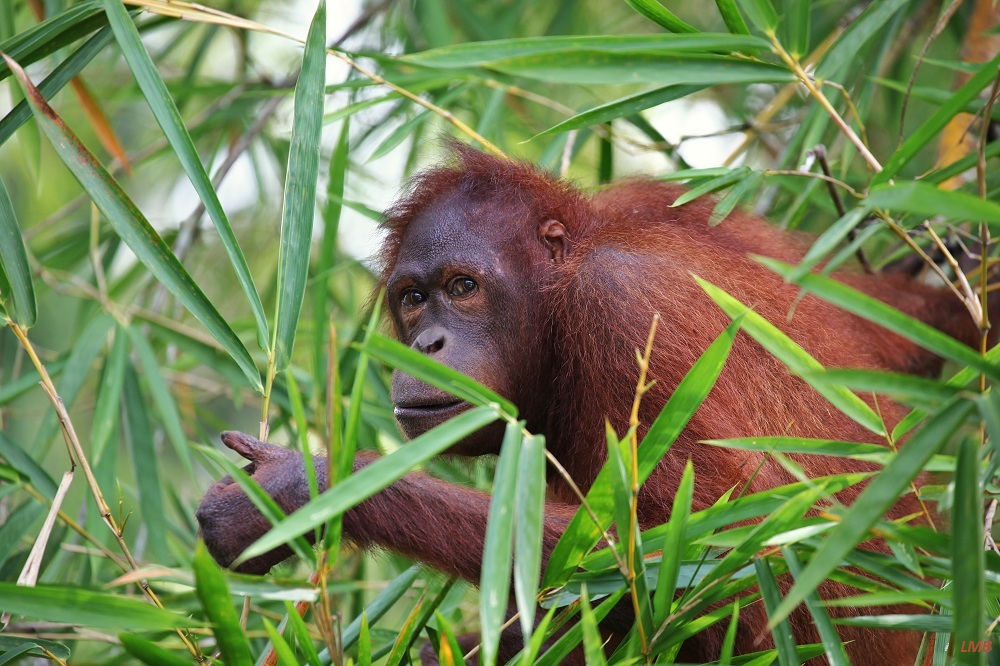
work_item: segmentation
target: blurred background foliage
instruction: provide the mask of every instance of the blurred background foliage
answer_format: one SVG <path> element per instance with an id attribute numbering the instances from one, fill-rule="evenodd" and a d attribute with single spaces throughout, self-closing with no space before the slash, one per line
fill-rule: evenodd
<path id="1" fill-rule="evenodd" d="M 203 6 L 136 0 L 123 6 L 112 0 L 7 0 L 0 4 L 0 46 L 52 100 L 54 112 L 25 106 L 26 84 L 0 63 L 0 195 L 1 299 L 8 325 L 0 331 L 0 608 L 15 611 L 0 639 L 0 656 L 92 663 L 190 663 L 196 653 L 234 663 L 405 660 L 424 623 L 431 639 L 478 627 L 476 593 L 393 556 L 345 552 L 322 564 L 320 603 L 310 612 L 317 560 L 283 566 L 276 581 L 223 576 L 196 546 L 195 507 L 205 488 L 224 471 L 212 450 L 222 429 L 259 430 L 263 413 L 272 441 L 326 450 L 347 420 L 345 448 L 399 449 L 384 366 L 359 351 L 372 305 L 375 221 L 409 174 L 443 156 L 443 133 L 492 147 L 590 188 L 630 173 L 675 178 L 718 198 L 717 218 L 742 205 L 786 228 L 824 233 L 809 260 L 854 263 L 859 249 L 874 267 L 922 248 L 943 258 L 926 219 L 951 248 L 973 246 L 982 225 L 998 226 L 996 140 L 983 115 L 997 116 L 987 98 L 997 74 L 995 10 L 991 2 L 746 0 L 693 3 L 620 0 L 465 2 L 458 0 L 336 2 L 313 27 L 332 51 L 324 72 L 301 77 L 302 105 L 293 103 L 313 1 L 228 0 Z M 938 633 L 933 663 L 981 663 L 956 652 L 949 613 L 960 608 L 962 639 L 986 637 L 988 620 L 996 615 L 997 558 L 952 564 L 953 542 L 920 532 L 894 541 L 895 562 L 871 567 L 919 600 L 923 573 L 945 582 L 925 595 L 941 615 L 909 617 L 902 626 Z M 997 401 L 985 383 L 966 398 L 972 409 L 941 433 L 936 470 L 953 473 L 962 443 L 975 442 L 965 469 L 972 493 L 958 503 L 948 477 L 930 490 L 975 552 L 983 539 L 983 510 L 995 492 Z M 243 255 L 267 321 L 255 316 L 249 295 L 193 181 L 208 176 Z M 896 387 L 856 376 L 848 388 L 885 392 L 935 415 L 956 392 L 941 384 Z M 66 409 L 94 479 L 78 471 L 64 499 L 56 488 L 70 461 L 41 367 Z M 494 462 L 435 461 L 428 468 L 443 478 L 490 488 Z M 206 323 L 183 304 L 202 293 L 236 335 Z M 184 166 L 185 137 L 161 128 L 174 107 L 203 167 Z M 318 167 L 292 146 L 294 135 L 322 131 Z M 73 132 L 96 159 L 75 172 L 65 166 L 83 159 L 58 148 Z M 996 365 L 995 356 L 973 366 L 943 351 L 965 383 Z M 165 613 L 146 617 L 137 580 L 145 575 Z M 155 230 L 181 263 L 144 259 Z M 778 647 L 752 663 L 790 663 L 813 652 Z M 286 183 L 318 184 L 318 196 L 290 207 Z M 240 630 L 226 585 L 244 596 L 249 643 Z M 122 188 L 100 204 L 101 164 Z M 802 83 L 821 79 L 832 117 Z M 307 240 L 279 263 L 282 234 Z M 167 289 L 161 276 L 175 268 L 192 280 Z M 582 641 L 594 652 L 593 617 L 584 612 Z M 291 334 L 275 325 L 274 311 L 294 312 Z M 842 202 L 816 177 L 825 161 Z M 260 374 L 255 383 L 238 359 L 247 349 Z M 64 512 L 50 526 L 43 519 L 56 496 Z M 114 207 L 130 199 L 150 225 Z M 689 534 L 679 550 L 697 558 L 696 534 Z M 609 38 L 592 42 L 546 39 L 576 34 Z M 287 370 L 277 349 L 295 340 Z M 133 21 L 141 41 L 130 41 L 122 19 Z M 111 519 L 103 521 L 94 489 L 102 493 Z M 879 205 L 860 198 L 875 184 Z M 835 663 L 835 645 L 815 647 Z M 649 656 L 670 664 L 670 647 Z"/>

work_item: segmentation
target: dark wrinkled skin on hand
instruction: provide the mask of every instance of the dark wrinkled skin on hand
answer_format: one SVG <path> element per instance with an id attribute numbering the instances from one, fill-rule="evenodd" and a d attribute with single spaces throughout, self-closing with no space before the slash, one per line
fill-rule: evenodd
<path id="1" fill-rule="evenodd" d="M 231 476 L 226 476 L 209 488 L 196 512 L 201 535 L 209 552 L 220 565 L 230 567 L 242 552 L 267 532 L 272 527 Z M 309 491 L 301 453 L 260 441 L 244 433 L 229 431 L 221 435 L 223 443 L 251 462 L 243 470 L 255 480 L 278 504 L 287 516 L 309 500 Z M 238 565 L 234 570 L 242 573 L 263 574 L 293 554 L 289 547 L 283 546 Z M 326 459 L 314 458 L 317 481 L 321 492 L 327 488 Z M 304 536 L 312 542 L 315 535 L 310 531 Z M 363 457 L 359 457 L 356 467 L 363 463 Z"/>

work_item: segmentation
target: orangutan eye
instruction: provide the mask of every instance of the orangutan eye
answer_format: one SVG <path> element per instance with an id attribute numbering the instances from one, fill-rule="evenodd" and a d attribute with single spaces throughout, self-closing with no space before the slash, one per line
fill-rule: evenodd
<path id="1" fill-rule="evenodd" d="M 417 307 L 425 302 L 428 296 L 422 291 L 415 289 L 407 289 L 402 294 L 401 301 L 404 307 L 411 308 Z"/>
<path id="2" fill-rule="evenodd" d="M 449 295 L 455 298 L 464 298 L 470 296 L 477 290 L 478 286 L 476 282 L 471 278 L 462 276 L 457 278 L 452 281 L 449 287 Z"/>

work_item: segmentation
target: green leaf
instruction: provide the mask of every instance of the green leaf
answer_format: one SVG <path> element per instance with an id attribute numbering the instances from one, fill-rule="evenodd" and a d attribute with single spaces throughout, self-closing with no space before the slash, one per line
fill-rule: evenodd
<path id="1" fill-rule="evenodd" d="M 630 95 L 595 107 L 575 115 L 535 135 L 532 139 L 544 136 L 601 124 L 616 119 L 630 116 L 641 111 L 671 101 L 682 98 L 704 89 L 705 86 L 692 85 L 688 86 L 667 86 Z"/>
<path id="2" fill-rule="evenodd" d="M 751 172 L 750 167 L 738 167 L 698 185 L 685 192 L 672 203 L 670 207 L 679 207 L 709 193 L 725 188 L 746 178 Z"/>
<path id="3" fill-rule="evenodd" d="M 299 662 L 296 658 L 292 649 L 272 623 L 266 618 L 262 618 L 265 630 L 272 646 L 279 666 L 298 666 Z"/>
<path id="4" fill-rule="evenodd" d="M 0 303 L 4 304 L 8 316 L 22 328 L 27 329 L 34 325 L 37 315 L 36 300 L 25 248 L 10 197 L 3 180 L 0 178 Z"/>
<path id="5" fill-rule="evenodd" d="M 521 447 L 523 422 L 512 422 L 507 424 L 494 479 L 493 493 L 490 501 L 481 572 L 479 609 L 480 613 L 481 648 L 484 662 L 488 664 L 496 661 L 502 626 L 505 620 L 508 603 L 511 578 L 512 546 L 514 521 L 514 508 L 518 477 L 518 461 Z"/>
<path id="6" fill-rule="evenodd" d="M 816 72 L 816 78 L 822 80 L 836 79 L 843 68 L 859 55 L 867 43 L 895 13 L 908 4 L 908 0 L 874 0 L 865 10 L 840 36 L 819 62 Z"/>
<path id="7" fill-rule="evenodd" d="M 692 463 L 688 459 L 671 507 L 671 512 L 662 543 L 662 556 L 657 576 L 654 600 L 654 621 L 657 626 L 662 625 L 670 613 L 675 595 L 679 570 L 687 546 L 686 533 L 693 498 L 694 472 Z"/>
<path id="8" fill-rule="evenodd" d="M 935 408 L 955 395 L 960 389 L 937 380 L 907 374 L 866 370 L 842 369 L 829 369 L 821 373 L 802 373 L 809 383 L 821 382 L 843 386 L 857 392 L 887 395 L 898 401 L 917 404 L 923 407 Z"/>
<path id="9" fill-rule="evenodd" d="M 151 554 L 160 562 L 170 561 L 171 557 L 167 548 L 168 522 L 165 513 L 162 493 L 164 485 L 161 481 L 159 457 L 154 446 L 155 442 L 147 410 L 148 401 L 140 388 L 138 377 L 134 366 L 129 361 L 125 367 L 122 401 L 124 408 L 127 439 L 131 446 L 132 460 L 136 479 L 142 480 L 137 485 L 143 524 L 151 533 L 160 536 L 150 541 Z M 116 338 L 126 339 L 126 330 L 118 329 Z"/>
<path id="10" fill-rule="evenodd" d="M 116 325 L 112 346 L 105 359 L 100 381 L 100 390 L 97 395 L 91 427 L 91 455 L 95 463 L 101 460 L 119 422 L 119 417 L 127 351 L 127 336 L 124 328 Z"/>
<path id="11" fill-rule="evenodd" d="M 493 406 L 509 416 L 516 417 L 517 413 L 516 407 L 512 403 L 490 389 L 461 373 L 390 338 L 375 333 L 366 340 L 360 349 L 398 370 L 478 406 Z"/>
<path id="12" fill-rule="evenodd" d="M 983 518 L 983 496 L 979 478 L 979 450 L 977 442 L 971 438 L 966 438 L 959 445 L 957 467 L 954 480 L 954 504 L 951 517 L 952 537 L 952 555 L 954 582 L 952 587 L 954 640 L 954 645 L 963 645 L 989 639 L 984 622 L 986 605 Z M 986 663 L 985 654 L 957 650 L 954 655 L 956 664 L 978 666 Z"/>
<path id="13" fill-rule="evenodd" d="M 811 246 L 788 279 L 794 283 L 803 276 L 811 271 L 831 252 L 838 248 L 846 237 L 868 216 L 870 211 L 862 206 L 849 211 L 830 226 L 812 242 Z"/>
<path id="14" fill-rule="evenodd" d="M 233 463 L 220 452 L 212 448 L 205 447 L 200 450 L 235 481 L 258 510 L 273 526 L 282 522 L 286 518 L 276 500 L 272 497 L 242 468 Z M 300 559 L 311 564 L 316 564 L 316 554 L 305 538 L 300 535 L 288 544 Z"/>
<path id="15" fill-rule="evenodd" d="M 419 565 L 414 565 L 389 582 L 364 610 L 363 616 L 367 618 L 370 623 L 375 623 L 406 593 L 412 589 L 413 584 L 422 569 Z M 344 651 L 350 648 L 358 641 L 361 625 L 361 617 L 356 617 L 344 631 L 342 640 Z"/>
<path id="16" fill-rule="evenodd" d="M 22 62 L 25 67 L 105 25 L 107 20 L 99 0 L 86 0 L 75 4 L 39 23 L 35 24 L 0 43 L 0 52 L 5 53 L 13 59 Z M 10 66 L 0 63 L 0 82 L 11 74 Z"/>
<path id="17" fill-rule="evenodd" d="M 569 52 L 546 53 L 510 58 L 490 63 L 490 68 L 507 74 L 556 83 L 586 85 L 615 84 L 703 85 L 791 82 L 794 76 L 785 68 L 764 62 L 729 56 L 700 53 L 659 52 L 655 51 L 617 52 L 576 50 Z"/>
<path id="18" fill-rule="evenodd" d="M 258 343 L 263 350 L 269 337 L 263 308 L 245 258 L 216 192 L 167 87 L 143 44 L 138 31 L 121 0 L 104 0 L 104 6 L 109 22 L 124 56 L 156 120 L 213 222 L 255 318 L 257 326 Z"/>
<path id="19" fill-rule="evenodd" d="M 932 416 L 920 431 L 913 435 L 890 463 L 875 476 L 845 513 L 801 574 L 776 611 L 770 614 L 772 623 L 780 622 L 800 603 L 819 586 L 855 546 L 869 537 L 869 531 L 899 498 L 927 462 L 965 421 L 974 408 L 973 403 L 956 398 Z"/>
<path id="20" fill-rule="evenodd" d="M 596 618 L 589 602 L 585 585 L 580 597 L 581 617 L 580 625 L 582 629 L 585 663 L 589 665 L 593 664 L 599 666 L 607 664 L 603 642 Z"/>
<path id="21" fill-rule="evenodd" d="M 320 1 L 308 31 L 302 68 L 295 90 L 292 134 L 285 185 L 278 262 L 278 279 L 274 337 L 270 348 L 276 372 L 286 368 L 290 360 L 307 281 L 320 155 L 320 141 L 323 118 L 326 52 L 325 48 L 326 12 L 325 0 Z"/>
<path id="22" fill-rule="evenodd" d="M 768 33 L 772 33 L 777 26 L 778 20 L 777 14 L 770 0 L 738 0 L 749 20 L 756 27 L 763 32 Z"/>
<path id="23" fill-rule="evenodd" d="M 667 30 L 674 33 L 697 33 L 700 31 L 686 23 L 664 7 L 656 0 L 626 0 L 626 3 L 638 13 L 652 21 Z"/>
<path id="24" fill-rule="evenodd" d="M 766 40 L 748 35 L 699 33 L 695 34 L 655 34 L 588 36 L 548 36 L 465 43 L 407 55 L 404 59 L 427 67 L 460 68 L 490 65 L 507 59 L 556 53 L 571 54 L 578 51 L 601 52 L 625 51 L 634 53 L 644 51 L 679 53 L 726 53 L 740 51 L 756 52 L 769 50 L 770 46 Z"/>
<path id="25" fill-rule="evenodd" d="M 1000 53 L 987 63 L 944 103 L 937 109 L 931 117 L 914 130 L 908 132 L 907 138 L 884 165 L 883 170 L 874 176 L 871 183 L 872 187 L 888 182 L 928 143 L 936 138 L 953 117 L 964 110 L 965 106 L 993 81 L 996 76 L 997 68 L 1000 64 Z"/>
<path id="26" fill-rule="evenodd" d="M 263 391 L 259 372 L 243 344 L 135 205 L 99 162 L 84 146 L 55 113 L 16 63 L 5 56 L 5 60 L 13 70 L 30 103 L 37 122 L 61 158 L 120 237 L 150 271 L 207 329 L 238 364 L 253 388 Z"/>
<path id="27" fill-rule="evenodd" d="M 865 203 L 867 209 L 884 208 L 894 211 L 915 213 L 925 218 L 939 215 L 954 220 L 980 222 L 985 222 L 995 230 L 1000 229 L 1000 204 L 957 190 L 945 190 L 921 181 L 901 181 L 893 184 L 886 183 L 873 187 Z"/>
<path id="28" fill-rule="evenodd" d="M 820 636 L 830 666 L 851 666 L 842 642 L 819 595 L 815 592 L 805 597 L 805 602 Z M 802 566 L 797 554 L 791 548 L 783 547 L 782 552 L 790 572 L 795 578 L 800 574 Z"/>
<path id="29" fill-rule="evenodd" d="M 645 481 L 679 435 L 712 389 L 727 359 L 740 324 L 735 321 L 711 344 L 686 374 L 643 438 L 638 451 L 639 479 L 640 485 Z M 574 516 L 550 555 L 543 581 L 543 587 L 557 587 L 565 582 L 587 554 L 600 540 L 602 532 L 611 524 L 614 500 L 610 490 L 614 471 L 609 461 L 601 470 L 586 497 L 588 504 L 602 522 L 597 526 L 588 512 L 581 507 Z"/>
<path id="30" fill-rule="evenodd" d="M 221 570 L 208 553 L 203 543 L 199 542 L 196 546 L 192 565 L 196 581 L 196 594 L 207 617 L 211 623 L 217 646 L 224 661 L 233 666 L 253 663 L 247 638 L 240 625 L 239 618 Z"/>
<path id="31" fill-rule="evenodd" d="M 419 436 L 397 451 L 366 466 L 298 509 L 247 549 L 237 562 L 242 562 L 267 552 L 297 536 L 311 530 L 368 498 L 389 485 L 417 466 L 422 464 L 447 449 L 466 436 L 497 419 L 497 413 L 489 408 L 477 407 L 463 413 Z"/>
<path id="32" fill-rule="evenodd" d="M 122 633 L 117 636 L 121 644 L 127 653 L 141 662 L 153 666 L 191 666 L 191 657 L 183 658 L 174 653 L 167 650 L 159 645 L 139 636 L 132 634 Z"/>
<path id="33" fill-rule="evenodd" d="M 735 34 L 750 35 L 749 30 L 743 17 L 736 5 L 735 0 L 716 0 L 716 4 L 719 11 L 727 28 L 731 33 Z"/>
<path id="34" fill-rule="evenodd" d="M 973 368 L 994 380 L 1000 380 L 1000 368 L 967 346 L 935 328 L 909 316 L 878 300 L 830 278 L 814 274 L 806 274 L 797 283 L 805 292 L 813 294 L 834 305 L 874 323 L 943 357 Z M 757 258 L 758 262 L 787 279 L 793 270 L 791 266 L 769 258 Z"/>
<path id="35" fill-rule="evenodd" d="M 142 370 L 142 375 L 160 417 L 160 422 L 167 438 L 173 446 L 189 477 L 194 478 L 195 474 L 190 458 L 189 446 L 181 421 L 180 413 L 168 386 L 152 348 L 141 330 L 129 325 L 127 330 L 134 350 Z"/>
<path id="36" fill-rule="evenodd" d="M 789 368 L 794 374 L 801 375 L 810 372 L 823 372 L 823 366 L 775 326 L 717 287 L 708 282 L 696 277 L 697 282 L 730 317 L 743 317 L 741 327 L 768 351 Z M 828 386 L 820 383 L 812 387 L 845 414 L 864 427 L 878 434 L 884 433 L 884 427 L 878 415 L 856 395 L 840 386 Z"/>
<path id="37" fill-rule="evenodd" d="M 6 653 L 4 656 L 10 655 L 17 651 L 17 654 L 25 654 L 21 649 L 26 644 L 31 651 L 32 646 L 44 647 L 49 652 L 61 659 L 65 660 L 69 659 L 71 653 L 69 648 L 60 643 L 36 638 L 24 638 L 0 635 L 0 652 Z M 30 655 L 41 657 L 46 656 L 40 650 L 36 649 Z"/>
<path id="38" fill-rule="evenodd" d="M 795 59 L 800 59 L 808 55 L 810 34 L 811 4 L 808 0 L 785 0 L 785 16 L 783 17 L 788 51 Z"/>
<path id="39" fill-rule="evenodd" d="M 313 644 L 313 640 L 308 627 L 293 603 L 285 601 L 285 613 L 287 621 L 300 652 L 305 656 L 305 662 L 311 666 L 320 666 L 321 662 Z"/>
<path id="40" fill-rule="evenodd" d="M 781 597 L 779 589 L 767 558 L 754 558 L 753 562 L 758 580 L 761 594 L 767 613 L 771 614 L 781 601 Z M 796 656 L 796 648 L 790 622 L 786 619 L 779 622 L 773 623 L 771 630 L 778 656 L 778 663 L 782 666 L 798 666 L 799 661 Z"/>
<path id="41" fill-rule="evenodd" d="M 182 627 L 201 626 L 199 621 L 158 608 L 138 599 L 118 597 L 107 593 L 92 591 L 81 588 L 40 585 L 33 587 L 22 586 L 8 582 L 0 582 L 0 596 L 3 600 L 3 611 L 49 622 L 58 622 L 82 626 L 131 630 L 161 631 Z"/>
<path id="42" fill-rule="evenodd" d="M 526 645 L 530 640 L 534 624 L 535 611 L 538 604 L 538 593 L 544 532 L 544 513 L 546 486 L 545 441 L 541 434 L 523 438 L 518 466 L 514 524 L 518 527 L 514 539 L 514 586 L 515 598 L 520 617 L 522 632 Z"/>

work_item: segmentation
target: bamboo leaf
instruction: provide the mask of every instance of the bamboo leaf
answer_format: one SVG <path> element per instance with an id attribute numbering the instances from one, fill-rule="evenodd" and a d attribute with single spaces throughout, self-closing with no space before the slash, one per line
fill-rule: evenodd
<path id="1" fill-rule="evenodd" d="M 211 181 L 198 155 L 195 145 L 165 84 L 143 44 L 138 31 L 121 0 L 102 0 L 109 22 L 124 56 L 155 118 L 212 220 L 250 306 L 257 324 L 258 345 L 264 350 L 268 337 L 267 324 L 263 308 L 245 258 Z"/>
<path id="2" fill-rule="evenodd" d="M 514 591 L 521 624 L 522 635 L 527 646 L 530 641 L 534 625 L 535 610 L 538 604 L 538 593 L 544 532 L 544 512 L 546 487 L 545 440 L 541 434 L 523 438 L 518 466 L 514 523 L 517 527 L 514 539 Z"/>
<path id="3" fill-rule="evenodd" d="M 776 647 L 778 658 L 778 663 L 782 666 L 797 666 L 799 662 L 796 653 L 796 648 L 790 622 L 786 619 L 773 624 L 771 631 Z M 768 613 L 772 613 L 780 602 L 781 598 L 777 583 L 767 558 L 753 558 L 753 563 L 756 571 L 762 598 Z"/>
<path id="4" fill-rule="evenodd" d="M 696 53 L 657 52 L 653 51 L 621 52 L 575 50 L 568 52 L 546 53 L 510 58 L 489 63 L 490 68 L 508 74 L 557 83 L 587 85 L 611 84 L 710 85 L 745 83 L 779 83 L 792 81 L 793 77 L 787 69 L 768 63 L 723 55 Z"/>
<path id="5" fill-rule="evenodd" d="M 41 585 L 30 587 L 8 582 L 0 582 L 0 596 L 3 600 L 3 611 L 45 621 L 66 623 L 74 625 L 141 631 L 161 631 L 181 627 L 193 627 L 202 625 L 197 620 L 160 609 L 137 599 L 119 597 L 107 593 L 88 590 L 82 588 Z"/>
<path id="6" fill-rule="evenodd" d="M 697 282 L 730 317 L 742 317 L 742 328 L 794 373 L 800 376 L 810 372 L 823 372 L 823 366 L 775 326 L 714 285 L 696 277 Z M 833 386 L 818 383 L 812 387 L 832 404 L 861 425 L 873 432 L 880 434 L 884 432 L 884 427 L 878 415 L 858 397 L 843 387 Z"/>
<path id="7" fill-rule="evenodd" d="M 396 341 L 375 333 L 362 345 L 361 349 L 375 358 L 413 377 L 443 390 L 461 399 L 480 406 L 494 405 L 508 415 L 514 418 L 517 414 L 516 406 L 490 389 L 461 373 Z"/>
<path id="8" fill-rule="evenodd" d="M 403 595 L 411 590 L 413 584 L 420 572 L 420 565 L 414 565 L 399 575 L 386 586 L 364 610 L 363 615 L 354 619 L 350 625 L 343 631 L 343 649 L 347 650 L 353 646 L 358 640 L 360 632 L 362 618 L 366 617 L 369 623 L 377 622 Z"/>
<path id="9" fill-rule="evenodd" d="M 667 9 L 656 0 L 626 0 L 626 3 L 638 13 L 669 31 L 675 33 L 698 33 L 698 30 L 683 21 Z"/>
<path id="10" fill-rule="evenodd" d="M 954 644 L 961 646 L 989 639 L 984 621 L 987 604 L 985 589 L 985 570 L 983 516 L 983 497 L 979 477 L 979 449 L 975 440 L 967 437 L 959 446 L 957 467 L 954 480 L 954 505 L 952 509 L 952 555 L 954 582 L 952 588 L 953 610 Z M 955 663 L 971 666 L 978 666 L 986 663 L 986 655 L 982 652 L 967 652 L 963 650 L 955 650 Z"/>
<path id="11" fill-rule="evenodd" d="M 639 112 L 667 102 L 682 98 L 704 89 L 704 86 L 693 85 L 689 86 L 667 86 L 634 94 L 600 105 L 577 114 L 535 135 L 532 139 L 544 136 L 605 123 L 618 118 L 627 117 Z"/>
<path id="12" fill-rule="evenodd" d="M 308 32 L 302 69 L 296 86 L 292 135 L 286 175 L 278 264 L 278 280 L 274 338 L 271 347 L 275 370 L 280 372 L 286 368 L 290 360 L 307 281 L 319 164 L 325 79 L 326 0 L 320 0 Z"/>
<path id="13" fill-rule="evenodd" d="M 263 390 L 259 372 L 245 347 L 225 320 L 204 294 L 139 210 L 104 168 L 62 121 L 34 87 L 21 68 L 5 55 L 4 59 L 13 70 L 30 103 L 37 122 L 63 161 L 120 237 L 150 271 L 207 329 L 237 363 L 254 389 Z"/>
<path id="14" fill-rule="evenodd" d="M 865 203 L 867 209 L 884 208 L 894 211 L 915 213 L 925 218 L 941 215 L 949 219 L 964 221 L 985 222 L 995 230 L 1000 229 L 1000 204 L 960 191 L 941 189 L 931 184 L 919 181 L 902 181 L 892 184 L 884 184 L 873 187 Z"/>
<path id="15" fill-rule="evenodd" d="M 770 616 L 770 623 L 777 623 L 787 617 L 791 611 L 819 586 L 857 544 L 868 538 L 870 528 L 880 520 L 930 459 L 965 421 L 974 408 L 973 403 L 955 398 L 928 420 L 922 429 L 911 437 L 897 455 L 880 473 L 876 475 L 846 512 L 800 575 L 780 606 Z"/>
<path id="16" fill-rule="evenodd" d="M 842 69 L 861 53 L 867 43 L 881 29 L 897 11 L 907 5 L 908 0 L 875 0 L 865 10 L 840 36 L 819 62 L 816 72 L 816 78 L 822 80 L 836 79 Z"/>
<path id="17" fill-rule="evenodd" d="M 761 31 L 767 33 L 773 32 L 778 23 L 778 16 L 770 0 L 738 0 L 749 20 Z"/>
<path id="18" fill-rule="evenodd" d="M 731 33 L 736 34 L 749 35 L 750 33 L 745 21 L 736 4 L 735 0 L 716 0 L 716 4 L 719 11 L 727 28 Z"/>
<path id="19" fill-rule="evenodd" d="M 996 76 L 997 68 L 1000 64 L 1000 53 L 987 63 L 944 103 L 939 107 L 931 117 L 913 131 L 908 132 L 907 138 L 884 165 L 883 170 L 874 176 L 871 183 L 873 187 L 888 182 L 928 143 L 937 138 L 944 127 L 990 84 Z"/>
<path id="20" fill-rule="evenodd" d="M 253 663 L 247 638 L 240 625 L 240 621 L 221 570 L 208 553 L 203 543 L 199 542 L 196 547 L 192 564 L 196 581 L 195 592 L 211 625 L 219 651 L 226 664 L 241 665 Z"/>
<path id="21" fill-rule="evenodd" d="M 877 324 L 943 357 L 973 368 L 995 380 L 1000 380 L 1000 368 L 967 346 L 935 328 L 909 316 L 882 302 L 830 278 L 814 274 L 806 274 L 796 282 L 803 290 L 858 316 Z M 757 258 L 759 262 L 787 279 L 793 270 L 791 266 L 769 258 Z"/>
<path id="22" fill-rule="evenodd" d="M 588 36 L 552 36 L 520 38 L 460 44 L 407 55 L 404 59 L 427 67 L 460 68 L 483 66 L 513 58 L 559 53 L 565 54 L 577 51 L 602 52 L 608 53 L 617 51 L 632 52 L 652 51 L 676 53 L 727 53 L 740 51 L 755 52 L 768 50 L 770 46 L 766 40 L 748 35 L 699 33 L 695 34 L 655 34 Z"/>
<path id="23" fill-rule="evenodd" d="M 0 178 L 0 303 L 3 303 L 9 317 L 22 328 L 27 329 L 34 325 L 37 317 L 36 299 L 25 247 L 16 218 L 12 202 L 3 180 Z"/>
<path id="24" fill-rule="evenodd" d="M 490 501 L 481 572 L 479 608 L 480 614 L 481 648 L 484 662 L 490 664 L 496 661 L 501 631 L 507 609 L 511 576 L 512 546 L 519 459 L 522 437 L 523 422 L 512 422 L 507 425 L 494 478 L 493 494 Z"/>
<path id="25" fill-rule="evenodd" d="M 489 408 L 477 407 L 463 413 L 419 436 L 397 451 L 366 466 L 298 509 L 247 549 L 236 563 L 242 562 L 269 551 L 337 516 L 386 487 L 414 468 L 444 451 L 466 436 L 497 419 L 497 413 Z"/>
<path id="26" fill-rule="evenodd" d="M 805 597 L 805 602 L 820 636 L 830 666 L 850 666 L 850 662 L 840 637 L 836 630 L 824 605 L 818 594 L 814 593 Z M 790 573 L 795 577 L 801 573 L 802 565 L 795 551 L 787 547 L 783 547 L 782 552 Z"/>
<path id="27" fill-rule="evenodd" d="M 128 654 L 145 664 L 152 666 L 190 666 L 190 654 L 188 659 L 183 658 L 144 638 L 133 634 L 122 633 L 117 636 L 122 646 Z"/>

